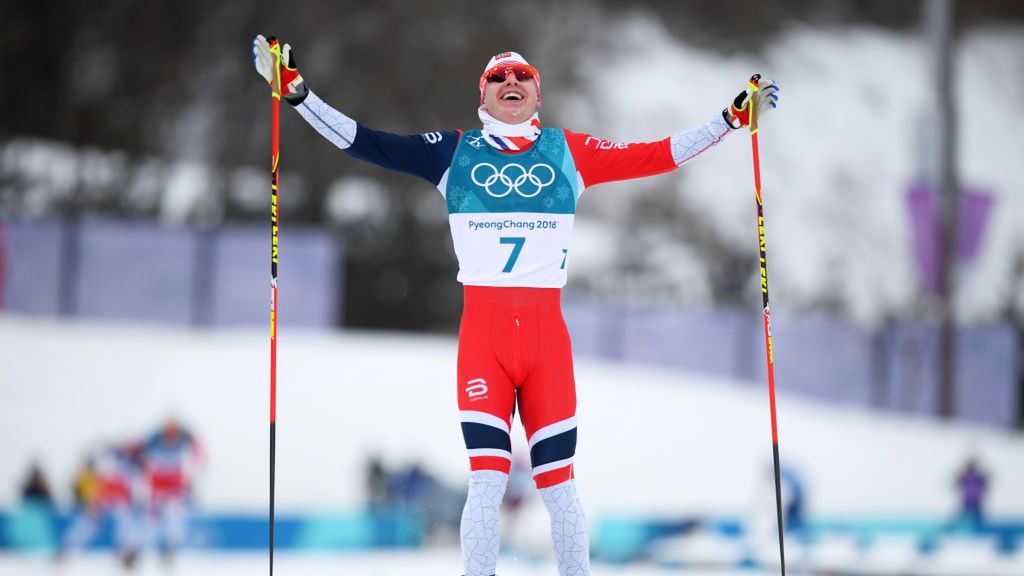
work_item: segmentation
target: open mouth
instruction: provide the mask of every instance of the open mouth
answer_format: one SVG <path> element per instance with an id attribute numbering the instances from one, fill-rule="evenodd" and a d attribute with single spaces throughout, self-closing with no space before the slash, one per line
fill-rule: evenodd
<path id="1" fill-rule="evenodd" d="M 508 91 L 499 98 L 503 101 L 521 101 L 525 99 L 524 95 L 518 92 L 514 91 Z"/>

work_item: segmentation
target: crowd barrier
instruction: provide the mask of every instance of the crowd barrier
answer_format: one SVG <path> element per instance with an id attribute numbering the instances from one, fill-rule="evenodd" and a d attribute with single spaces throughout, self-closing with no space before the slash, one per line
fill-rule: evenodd
<path id="1" fill-rule="evenodd" d="M 96 219 L 0 223 L 2 308 L 21 313 L 92 319 L 126 319 L 196 326 L 265 325 L 269 314 L 269 232 L 261 226 L 235 225 L 209 230 L 160 227 L 156 225 Z M 773 314 L 776 378 L 779 389 L 847 405 L 931 415 L 938 412 L 938 326 L 904 320 L 870 330 L 834 317 L 787 315 L 781 306 Z M 701 310 L 632 305 L 567 296 L 564 310 L 577 354 L 687 369 L 758 383 L 766 380 L 761 311 L 718 308 Z M 1020 334 L 1012 324 L 961 326 L 957 339 L 956 417 L 1008 428 L 1022 422 L 1018 364 Z M 324 229 L 290 227 L 281 233 L 281 326 L 325 327 L 342 326 L 343 248 L 340 240 Z"/>

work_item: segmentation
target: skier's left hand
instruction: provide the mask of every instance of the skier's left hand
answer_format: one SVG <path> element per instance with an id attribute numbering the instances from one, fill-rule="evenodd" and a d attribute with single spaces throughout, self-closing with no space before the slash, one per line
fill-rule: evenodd
<path id="1" fill-rule="evenodd" d="M 779 100 L 779 88 L 772 80 L 760 79 L 760 74 L 756 75 L 759 80 L 756 92 L 752 83 L 748 81 L 747 88 L 738 95 L 730 105 L 723 110 L 722 114 L 728 124 L 735 130 L 750 125 L 750 103 L 753 98 L 757 106 L 756 113 L 759 118 L 776 107 Z"/>
<path id="2" fill-rule="evenodd" d="M 278 88 L 273 85 L 273 75 L 275 63 L 279 65 L 280 91 L 285 100 L 294 105 L 301 103 L 306 97 L 308 90 L 302 77 L 298 72 L 293 53 L 289 44 L 282 45 L 276 38 L 271 37 L 269 41 L 262 35 L 258 35 L 252 42 L 252 52 L 254 65 L 257 70 L 271 85 L 272 91 Z"/>

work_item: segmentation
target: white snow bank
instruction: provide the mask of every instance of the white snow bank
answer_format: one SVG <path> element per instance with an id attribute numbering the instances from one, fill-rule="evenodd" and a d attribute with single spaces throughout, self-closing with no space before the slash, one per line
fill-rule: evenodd
<path id="1" fill-rule="evenodd" d="M 84 451 L 99 441 L 145 433 L 171 412 L 192 425 L 209 452 L 209 466 L 200 490 L 204 504 L 217 509 L 263 510 L 267 492 L 268 434 L 268 338 L 265 331 L 209 331 L 48 321 L 0 316 L 0 439 L 0 507 L 13 505 L 30 458 L 38 456 L 63 495 Z M 391 465 L 421 459 L 430 470 L 454 484 L 464 482 L 466 465 L 455 401 L 455 339 L 384 333 L 284 333 L 280 334 L 278 402 L 278 500 L 281 510 L 320 510 L 350 507 L 362 502 L 364 458 L 378 450 Z M 771 460 L 768 406 L 764 385 L 665 370 L 581 359 L 577 363 L 580 439 L 576 462 L 580 488 L 587 510 L 653 513 L 697 512 L 744 513 L 755 499 L 772 501 L 761 476 Z M 1024 437 L 979 427 L 865 413 L 781 395 L 778 400 L 782 460 L 806 477 L 811 513 L 826 515 L 946 515 L 954 509 L 953 475 L 972 448 L 992 474 L 991 507 L 996 516 L 1024 513 Z M 525 455 L 521 428 L 512 442 Z"/>

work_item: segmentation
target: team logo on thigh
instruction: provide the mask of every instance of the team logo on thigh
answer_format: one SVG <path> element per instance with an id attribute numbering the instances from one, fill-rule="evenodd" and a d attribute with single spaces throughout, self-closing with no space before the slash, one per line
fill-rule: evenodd
<path id="1" fill-rule="evenodd" d="M 479 377 L 468 382 L 465 390 L 470 400 L 474 400 L 486 395 L 488 391 L 487 381 Z"/>
<path id="2" fill-rule="evenodd" d="M 552 184 L 556 178 L 555 170 L 549 165 L 542 163 L 531 166 L 528 170 L 518 163 L 510 163 L 505 165 L 499 170 L 495 165 L 488 163 L 478 163 L 471 172 L 471 178 L 474 183 L 486 190 L 487 194 L 495 198 L 502 198 L 514 192 L 522 198 L 531 198 L 538 195 L 544 188 Z"/>

